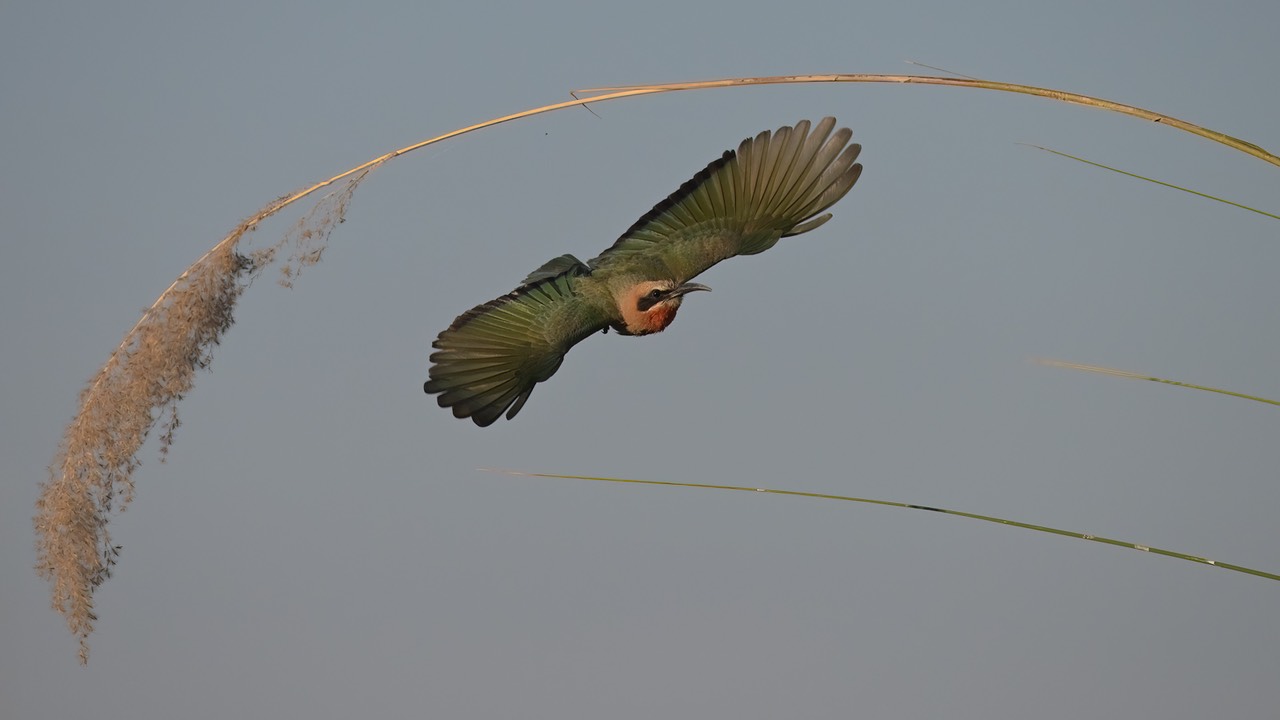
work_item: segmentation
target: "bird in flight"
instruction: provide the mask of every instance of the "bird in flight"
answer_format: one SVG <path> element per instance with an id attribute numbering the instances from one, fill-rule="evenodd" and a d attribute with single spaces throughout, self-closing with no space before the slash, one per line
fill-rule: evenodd
<path id="1" fill-rule="evenodd" d="M 464 312 L 436 338 L 425 392 L 437 395 L 438 404 L 484 428 L 504 414 L 510 420 L 522 409 L 537 383 L 553 377 L 570 348 L 594 333 L 613 329 L 620 334 L 640 336 L 660 332 L 672 323 L 687 293 L 711 289 L 689 281 L 723 259 L 763 252 L 783 238 L 814 230 L 832 217 L 824 211 L 843 197 L 857 181 L 863 167 L 855 162 L 861 147 L 849 143 L 852 133 L 847 127 L 834 131 L 836 119 L 828 116 L 813 126 L 806 120 L 743 140 L 735 152 L 730 149 L 644 215 L 604 252 L 586 263 L 569 254 L 552 259 L 531 273 L 514 291 Z"/>

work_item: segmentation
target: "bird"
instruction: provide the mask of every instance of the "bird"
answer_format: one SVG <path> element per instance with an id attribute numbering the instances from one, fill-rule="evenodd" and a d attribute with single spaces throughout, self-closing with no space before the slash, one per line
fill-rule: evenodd
<path id="1" fill-rule="evenodd" d="M 554 258 L 529 274 L 513 291 L 461 313 L 434 341 L 425 391 L 460 419 L 470 418 L 477 426 L 488 427 L 504 414 L 509 421 L 523 408 L 537 384 L 552 378 L 573 346 L 594 334 L 613 330 L 623 336 L 643 336 L 663 331 L 672 323 L 688 294 L 711 289 L 691 280 L 724 259 L 767 251 L 781 239 L 814 230 L 833 216 L 825 211 L 848 193 L 861 174 L 860 145 L 849 143 L 853 133 L 846 127 L 835 131 L 836 119 L 827 116 L 814 125 L 807 120 L 749 137 L 704 168 L 640 218 L 609 247 L 587 263 L 568 253 Z"/>

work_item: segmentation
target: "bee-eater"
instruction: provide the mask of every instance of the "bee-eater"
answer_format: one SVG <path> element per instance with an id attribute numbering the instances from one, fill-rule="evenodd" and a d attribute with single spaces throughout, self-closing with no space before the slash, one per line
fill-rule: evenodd
<path id="1" fill-rule="evenodd" d="M 537 383 L 547 380 L 557 371 L 569 349 L 594 333 L 613 329 L 623 335 L 645 335 L 662 331 L 673 321 L 687 293 L 711 288 L 689 281 L 723 259 L 766 251 L 783 238 L 813 230 L 831 218 L 831 213 L 818 215 L 842 198 L 857 181 L 863 167 L 855 162 L 861 147 L 849 143 L 852 133 L 847 127 L 833 132 L 836 120 L 827 116 L 811 130 L 809 120 L 743 140 L 736 152 L 730 149 L 644 215 L 604 252 L 586 263 L 569 254 L 554 258 L 530 274 L 514 291 L 462 313 L 435 341 L 425 393 L 438 394 L 438 404 L 484 428 L 504 413 L 509 420 L 521 410 Z"/>

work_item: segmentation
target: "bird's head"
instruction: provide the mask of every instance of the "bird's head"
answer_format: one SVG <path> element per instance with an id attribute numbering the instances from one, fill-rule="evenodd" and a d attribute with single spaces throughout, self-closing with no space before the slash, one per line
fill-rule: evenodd
<path id="1" fill-rule="evenodd" d="M 662 331 L 673 321 L 686 293 L 697 291 L 711 291 L 709 287 L 696 283 L 677 284 L 673 279 L 642 281 L 625 290 L 618 298 L 624 326 L 616 328 L 620 333 L 632 335 L 644 335 Z"/>

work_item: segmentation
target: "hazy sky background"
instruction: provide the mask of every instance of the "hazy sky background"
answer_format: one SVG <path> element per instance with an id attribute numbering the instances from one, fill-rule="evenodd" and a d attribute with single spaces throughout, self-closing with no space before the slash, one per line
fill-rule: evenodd
<path id="1" fill-rule="evenodd" d="M 787 488 L 937 505 L 1105 535 L 1277 571 L 1277 409 L 1227 397 L 1036 366 L 1034 356 L 1096 363 L 1280 398 L 1275 308 L 1280 305 L 1280 225 L 1272 220 L 1017 146 L 1034 142 L 1261 207 L 1280 209 L 1280 168 L 1166 127 L 1034 98 L 952 88 L 822 85 L 717 90 L 620 101 L 501 126 L 395 160 L 364 182 L 321 263 L 286 291 L 268 273 L 244 295 L 231 331 L 180 410 L 183 423 L 167 464 L 148 443 L 133 505 L 112 524 L 124 557 L 97 597 L 99 620 L 87 669 L 35 571 L 31 518 L 40 483 L 83 386 L 142 311 L 190 263 L 265 202 L 388 151 L 484 119 L 564 99 L 573 88 L 739 76 L 834 72 L 913 73 L 906 58 L 986 78 L 1066 89 L 1148 107 L 1276 149 L 1279 4 L 1253 3 L 574 3 L 5 3 L 0 12 L 0 366 L 0 717 L 13 718 L 439 717 L 444 718 L 1183 718 L 1271 716 L 1280 700 L 1280 586 L 1268 580 L 1114 548 L 928 513 L 771 496 L 504 477 L 483 467 Z M 589 258 L 710 160 L 757 131 L 830 114 L 855 130 L 866 171 L 824 228 L 711 270 L 667 333 L 651 338 L 589 338 L 515 419 L 483 430 L 453 418 L 422 393 L 430 341 L 460 312 L 510 290 L 528 271 L 561 252 Z M 264 223 L 250 248 L 276 240 L 298 214 Z"/>

